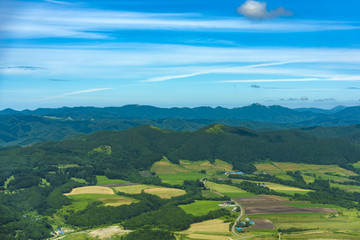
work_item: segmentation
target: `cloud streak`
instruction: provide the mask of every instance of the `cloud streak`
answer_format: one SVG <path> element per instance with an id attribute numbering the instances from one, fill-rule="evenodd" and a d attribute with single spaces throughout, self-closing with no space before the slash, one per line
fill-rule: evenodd
<path id="1" fill-rule="evenodd" d="M 358 23 L 330 21 L 306 20 L 283 21 L 253 22 L 238 18 L 226 18 L 200 15 L 196 14 L 152 13 L 115 11 L 92 9 L 61 8 L 66 2 L 50 0 L 49 4 L 58 3 L 58 8 L 38 6 L 34 3 L 27 5 L 25 4 L 21 12 L 15 9 L 9 7 L 2 10 L 2 19 L 12 19 L 6 23 L 0 26 L 0 36 L 3 38 L 44 38 L 51 37 L 74 38 L 101 39 L 110 39 L 114 37 L 111 32 L 123 30 L 158 30 L 181 31 L 231 32 L 273 32 L 277 33 L 290 32 L 312 32 L 323 31 L 360 29 Z M 268 17 L 274 15 L 279 15 L 280 9 L 274 11 L 274 13 L 270 12 L 262 13 Z"/>
<path id="2" fill-rule="evenodd" d="M 65 93 L 64 93 L 60 95 L 48 97 L 45 99 L 50 99 L 61 98 L 67 96 L 77 95 L 81 94 L 97 92 L 101 91 L 110 90 L 114 88 L 94 88 L 96 89 L 91 89 L 76 91 Z"/>

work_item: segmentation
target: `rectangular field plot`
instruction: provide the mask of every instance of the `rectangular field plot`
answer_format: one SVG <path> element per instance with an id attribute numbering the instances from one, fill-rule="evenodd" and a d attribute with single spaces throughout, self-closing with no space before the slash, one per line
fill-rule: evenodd
<path id="1" fill-rule="evenodd" d="M 187 230 L 180 233 L 185 235 L 190 239 L 196 239 L 223 240 L 228 240 L 231 235 L 229 231 L 229 224 L 231 223 L 225 223 L 221 220 L 218 219 L 212 220 L 192 224 L 190 228 Z"/>
<path id="2" fill-rule="evenodd" d="M 230 197 L 245 197 L 256 196 L 256 195 L 245 191 L 241 189 L 234 186 L 227 185 L 223 184 L 218 184 L 213 182 L 207 181 L 205 184 L 207 188 L 211 189 L 217 192 L 227 196 Z"/>
<path id="3" fill-rule="evenodd" d="M 206 215 L 209 212 L 223 207 L 219 206 L 219 204 L 223 201 L 195 201 L 195 202 L 190 204 L 184 205 L 178 205 L 187 213 L 188 213 L 192 214 L 196 216 Z"/>
<path id="4" fill-rule="evenodd" d="M 196 173 L 178 173 L 176 174 L 160 174 L 158 175 L 162 182 L 174 185 L 182 185 L 185 179 L 186 180 L 194 180 L 203 178 L 207 176 L 206 174 Z"/>
<path id="5" fill-rule="evenodd" d="M 131 186 L 127 186 L 115 187 L 114 189 L 119 192 L 122 192 L 130 194 L 138 194 L 142 192 L 143 191 L 147 193 L 156 195 L 162 198 L 169 198 L 179 196 L 186 194 L 186 191 L 182 190 L 183 189 L 172 188 L 168 188 L 152 185 L 129 185 Z"/>
<path id="6" fill-rule="evenodd" d="M 319 229 L 316 231 L 327 230 L 349 232 L 351 232 L 355 230 L 359 231 L 360 227 L 360 222 L 357 217 L 355 212 L 349 211 L 343 209 L 343 215 L 336 214 L 334 217 L 330 217 L 330 214 L 318 213 L 288 213 L 270 214 L 254 215 L 249 218 L 268 219 L 274 224 L 275 228 L 279 228 L 286 229 L 293 227 L 305 229 Z"/>

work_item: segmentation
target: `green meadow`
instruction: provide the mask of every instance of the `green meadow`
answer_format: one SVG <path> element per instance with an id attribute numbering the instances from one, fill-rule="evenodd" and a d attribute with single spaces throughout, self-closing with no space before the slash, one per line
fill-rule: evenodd
<path id="1" fill-rule="evenodd" d="M 97 175 L 96 177 L 97 181 L 97 185 L 103 185 L 116 184 L 125 183 L 128 181 L 117 179 L 110 179 L 105 176 Z"/>
<path id="2" fill-rule="evenodd" d="M 179 205 L 179 207 L 180 207 L 187 213 L 194 214 L 192 215 L 199 216 L 204 215 L 211 211 L 221 208 L 222 207 L 217 205 L 223 201 L 208 201 L 204 200 L 206 201 L 196 201 L 193 203 L 185 205 Z"/>
<path id="3" fill-rule="evenodd" d="M 185 173 L 167 174 L 158 174 L 159 178 L 163 181 L 162 182 L 174 185 L 182 185 L 185 179 L 186 180 L 194 180 L 204 178 L 208 175 L 200 173 L 192 172 L 194 173 Z"/>

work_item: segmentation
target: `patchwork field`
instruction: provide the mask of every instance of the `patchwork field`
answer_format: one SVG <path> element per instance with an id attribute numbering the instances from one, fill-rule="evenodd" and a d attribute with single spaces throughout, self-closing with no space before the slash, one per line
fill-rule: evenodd
<path id="1" fill-rule="evenodd" d="M 198 161 L 194 162 L 185 160 L 181 160 L 180 162 L 180 166 L 192 171 L 198 171 L 205 170 L 207 174 L 214 174 L 218 172 L 233 171 L 233 167 L 232 164 L 230 164 L 224 161 L 218 159 L 217 158 L 213 164 L 208 161 Z"/>
<path id="2" fill-rule="evenodd" d="M 97 185 L 111 185 L 116 184 L 127 183 L 127 181 L 118 179 L 110 179 L 105 176 L 99 175 L 96 176 L 97 181 Z"/>
<path id="3" fill-rule="evenodd" d="M 181 233 L 185 235 L 190 239 L 194 239 L 225 240 L 229 240 L 229 236 L 231 236 L 230 232 L 229 231 L 229 224 L 231 223 L 225 223 L 221 220 L 217 219 L 213 220 L 211 220 L 193 224 L 191 226 L 188 230 L 181 232 Z"/>
<path id="4" fill-rule="evenodd" d="M 245 210 L 245 214 L 268 214 L 291 213 L 336 213 L 337 211 L 333 209 L 324 207 L 319 207 L 319 205 L 313 205 L 309 204 L 307 205 L 303 202 L 291 202 L 287 199 L 276 196 L 263 195 L 258 197 L 250 197 L 234 198 L 233 200 L 237 202 L 242 205 Z"/>
<path id="5" fill-rule="evenodd" d="M 203 174 L 194 172 L 192 173 L 187 173 L 169 174 L 160 174 L 158 175 L 162 182 L 174 185 L 182 185 L 185 179 L 186 180 L 194 180 L 204 178 L 208 176 L 205 174 Z"/>
<path id="6" fill-rule="evenodd" d="M 336 165 L 322 165 L 304 164 L 294 163 L 276 162 L 266 161 L 268 162 L 259 163 L 255 164 L 258 171 L 262 171 L 271 173 L 281 178 L 288 179 L 292 178 L 285 173 L 288 171 L 300 171 L 307 174 L 312 175 L 326 179 L 334 180 L 335 179 L 342 180 L 346 180 L 349 176 L 353 176 L 357 175 L 353 172 L 342 168 Z"/>
<path id="7" fill-rule="evenodd" d="M 261 183 L 265 184 L 266 187 L 275 191 L 288 194 L 293 195 L 296 193 L 302 194 L 306 194 L 308 192 L 313 190 L 311 190 L 298 188 L 275 183 L 267 182 L 262 182 L 250 181 L 248 182 Z M 238 179 L 234 179 L 231 181 L 238 183 L 243 181 L 245 180 Z M 248 181 L 247 179 L 246 181 Z"/>
<path id="8" fill-rule="evenodd" d="M 194 161 L 181 160 L 179 165 L 171 163 L 165 156 L 163 159 L 153 164 L 150 170 L 151 172 L 155 172 L 162 180 L 163 182 L 175 185 L 182 185 L 184 180 L 194 180 L 203 178 L 208 176 L 206 175 L 208 174 L 222 173 L 225 171 L 232 171 L 232 165 L 228 163 L 218 159 L 213 162 L 215 163 L 211 163 L 208 161 Z M 200 171 L 206 171 L 206 173 L 200 173 Z"/>
<path id="9" fill-rule="evenodd" d="M 113 190 L 112 189 L 108 187 L 98 186 L 87 186 L 83 187 L 75 188 L 69 193 L 65 193 L 64 195 L 68 196 L 82 194 L 115 194 Z"/>
<path id="10" fill-rule="evenodd" d="M 216 210 L 223 207 L 217 205 L 223 201 L 208 201 L 204 200 L 206 201 L 196 201 L 193 203 L 185 205 L 179 205 L 179 207 L 180 207 L 187 213 L 194 214 L 192 215 L 199 216 L 204 215 L 211 211 Z"/>
<path id="11" fill-rule="evenodd" d="M 156 195 L 162 198 L 169 198 L 178 196 L 186 194 L 186 191 L 182 190 L 183 189 L 170 188 L 166 188 L 153 185 L 132 185 L 128 186 L 124 186 L 116 187 L 114 189 L 119 192 L 122 192 L 130 194 L 138 194 L 142 192 L 143 191 L 147 193 Z"/>
<path id="12" fill-rule="evenodd" d="M 74 195 L 68 196 L 70 199 L 74 200 L 73 204 L 75 208 L 81 208 L 85 208 L 87 204 L 95 201 L 99 201 L 103 202 L 105 206 L 113 206 L 128 205 L 136 201 L 136 200 L 126 197 L 117 195 L 97 194 L 78 194 L 80 195 Z"/>
<path id="13" fill-rule="evenodd" d="M 229 197 L 243 197 L 252 196 L 256 196 L 256 195 L 245 191 L 241 189 L 234 186 L 231 186 L 223 184 L 218 184 L 213 182 L 207 181 L 205 184 L 206 187 L 213 190 L 217 192 L 225 195 Z"/>

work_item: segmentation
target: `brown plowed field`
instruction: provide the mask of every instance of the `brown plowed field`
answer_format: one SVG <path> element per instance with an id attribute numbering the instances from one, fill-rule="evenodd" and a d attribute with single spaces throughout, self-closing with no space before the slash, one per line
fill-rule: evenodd
<path id="1" fill-rule="evenodd" d="M 299 208 L 286 205 L 280 202 L 269 202 L 263 203 L 258 202 L 254 203 L 243 203 L 243 206 L 245 209 L 246 214 L 267 214 L 288 213 L 305 213 L 309 212 L 318 213 L 329 213 L 336 212 L 336 211 L 332 209 L 322 208 Z"/>
<path id="2" fill-rule="evenodd" d="M 274 226 L 270 220 L 266 219 L 253 219 L 251 220 L 255 222 L 255 225 L 252 226 L 251 229 L 274 229 Z"/>

